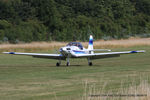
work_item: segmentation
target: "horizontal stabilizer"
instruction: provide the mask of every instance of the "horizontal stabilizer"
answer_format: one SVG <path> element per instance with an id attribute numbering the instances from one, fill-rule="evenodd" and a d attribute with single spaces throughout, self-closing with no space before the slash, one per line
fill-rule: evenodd
<path id="1" fill-rule="evenodd" d="M 109 49 L 94 49 L 92 50 L 88 50 L 91 51 L 112 51 Z"/>

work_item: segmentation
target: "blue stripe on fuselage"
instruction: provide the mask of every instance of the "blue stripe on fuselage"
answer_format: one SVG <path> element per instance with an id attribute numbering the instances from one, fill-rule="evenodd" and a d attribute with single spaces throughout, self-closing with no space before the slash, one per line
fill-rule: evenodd
<path id="1" fill-rule="evenodd" d="M 74 50 L 72 51 L 76 53 L 74 54 L 85 54 L 85 52 L 83 51 L 78 51 Z"/>

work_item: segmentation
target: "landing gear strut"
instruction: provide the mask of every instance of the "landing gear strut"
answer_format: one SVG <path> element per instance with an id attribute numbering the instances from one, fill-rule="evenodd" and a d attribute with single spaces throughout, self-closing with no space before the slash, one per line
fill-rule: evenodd
<path id="1" fill-rule="evenodd" d="M 67 62 L 66 66 L 70 66 L 69 58 L 69 54 L 67 58 Z"/>
<path id="2" fill-rule="evenodd" d="M 59 67 L 61 63 L 61 60 L 58 60 L 60 61 L 56 63 L 56 66 Z"/>
<path id="3" fill-rule="evenodd" d="M 56 66 L 60 66 L 60 62 L 59 64 L 57 61 Z"/>
<path id="4" fill-rule="evenodd" d="M 91 66 L 93 65 L 89 57 L 88 59 L 88 65 Z"/>
<path id="5" fill-rule="evenodd" d="M 70 64 L 71 63 L 67 62 L 66 66 L 69 66 Z"/>

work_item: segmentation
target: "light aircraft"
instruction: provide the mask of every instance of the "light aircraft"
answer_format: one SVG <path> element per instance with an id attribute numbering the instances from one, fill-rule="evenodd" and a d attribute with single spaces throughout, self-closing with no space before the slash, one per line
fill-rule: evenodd
<path id="1" fill-rule="evenodd" d="M 12 52 L 2 52 L 5 54 L 22 55 L 32 56 L 33 57 L 40 58 L 55 59 L 59 61 L 56 64 L 56 66 L 60 66 L 61 62 L 61 60 L 67 60 L 67 64 L 65 65 L 69 66 L 70 64 L 69 59 L 72 58 L 87 58 L 88 62 L 88 65 L 91 66 L 92 66 L 92 60 L 97 59 L 107 58 L 114 57 L 118 57 L 122 54 L 126 54 L 141 53 L 145 52 L 144 50 L 134 51 L 130 51 L 114 52 L 110 52 L 112 50 L 104 49 L 94 49 L 93 46 L 93 37 L 94 36 L 90 35 L 88 47 L 87 49 L 83 47 L 81 43 L 79 42 L 72 42 L 68 43 L 65 47 L 61 47 L 60 50 L 59 48 L 60 54 L 52 54 L 36 53 L 28 53 Z M 94 53 L 94 51 L 107 51 L 109 52 L 100 53 Z"/>

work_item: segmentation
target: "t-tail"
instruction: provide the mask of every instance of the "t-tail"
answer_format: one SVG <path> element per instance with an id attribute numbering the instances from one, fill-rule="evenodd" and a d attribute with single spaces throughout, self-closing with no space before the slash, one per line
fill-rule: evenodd
<path id="1" fill-rule="evenodd" d="M 90 54 L 91 54 L 95 53 L 93 51 L 94 48 L 93 47 L 93 37 L 94 36 L 90 35 L 88 48 Z"/>

